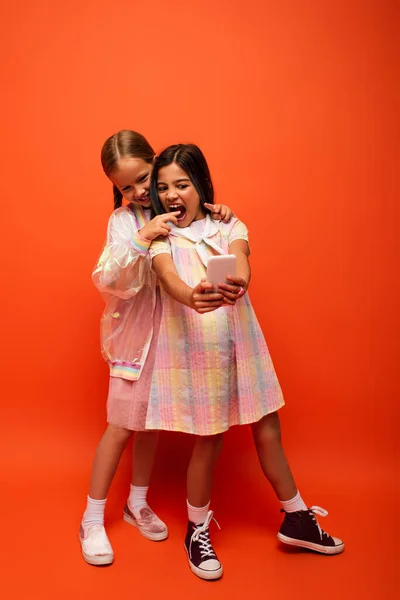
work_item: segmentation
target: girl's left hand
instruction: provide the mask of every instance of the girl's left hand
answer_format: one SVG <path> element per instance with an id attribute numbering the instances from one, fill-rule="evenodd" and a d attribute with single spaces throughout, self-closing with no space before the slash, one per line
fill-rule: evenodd
<path id="1" fill-rule="evenodd" d="M 224 283 L 218 284 L 218 291 L 223 295 L 225 304 L 234 305 L 236 301 L 240 298 L 246 293 L 248 285 L 244 278 L 231 276 L 229 275 L 226 279 L 232 283 Z"/>
<path id="2" fill-rule="evenodd" d="M 211 204 L 205 203 L 205 207 L 210 210 L 212 219 L 216 220 L 220 220 L 227 224 L 233 215 L 232 210 L 228 206 L 220 204 Z"/>

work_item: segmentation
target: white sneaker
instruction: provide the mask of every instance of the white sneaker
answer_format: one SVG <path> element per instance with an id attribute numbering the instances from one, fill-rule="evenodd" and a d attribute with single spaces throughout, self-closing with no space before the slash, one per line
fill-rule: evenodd
<path id="1" fill-rule="evenodd" d="M 86 527 L 86 529 L 81 522 L 79 535 L 82 549 L 82 554 L 84 559 L 88 564 L 95 565 L 107 565 L 113 563 L 114 557 L 113 550 L 106 533 L 104 525 L 97 524 Z"/>

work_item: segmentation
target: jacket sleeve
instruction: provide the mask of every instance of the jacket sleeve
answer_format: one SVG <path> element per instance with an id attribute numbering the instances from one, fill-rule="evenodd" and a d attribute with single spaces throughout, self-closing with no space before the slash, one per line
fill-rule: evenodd
<path id="1" fill-rule="evenodd" d="M 107 239 L 100 257 L 92 275 L 93 282 L 100 292 L 114 295 L 123 299 L 127 299 L 135 295 L 143 286 L 151 284 L 150 260 L 148 252 L 151 242 L 140 236 L 138 232 L 134 215 L 126 210 L 118 210 L 111 215 L 108 226 Z"/>

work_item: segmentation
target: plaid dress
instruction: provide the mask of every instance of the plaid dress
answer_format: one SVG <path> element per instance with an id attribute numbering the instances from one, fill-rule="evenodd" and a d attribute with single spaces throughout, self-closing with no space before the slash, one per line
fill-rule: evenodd
<path id="1" fill-rule="evenodd" d="M 212 435 L 225 431 L 231 426 L 256 422 L 269 413 L 276 411 L 284 405 L 282 392 L 263 335 L 247 293 L 233 306 L 227 306 L 202 315 L 174 300 L 162 290 L 162 313 L 145 428 L 178 431 L 200 435 Z M 208 216 L 184 228 L 173 227 L 167 240 L 155 240 L 150 248 L 151 258 L 163 252 L 171 254 L 180 277 L 190 286 L 195 287 L 205 275 L 208 256 L 218 254 L 227 254 L 231 243 L 237 239 L 249 240 L 246 226 L 234 217 L 228 224 L 213 220 Z"/>

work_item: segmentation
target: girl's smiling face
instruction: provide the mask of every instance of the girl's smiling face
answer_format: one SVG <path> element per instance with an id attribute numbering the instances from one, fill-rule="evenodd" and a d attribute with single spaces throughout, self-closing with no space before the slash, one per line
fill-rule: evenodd
<path id="1" fill-rule="evenodd" d="M 153 166 L 152 163 L 148 163 L 140 158 L 122 158 L 118 163 L 117 169 L 111 173 L 109 177 L 113 183 L 120 191 L 125 199 L 129 202 L 135 203 L 147 208 L 151 206 L 149 191 L 150 185 L 150 178 Z"/>
<path id="2" fill-rule="evenodd" d="M 177 218 L 179 227 L 188 227 L 194 220 L 199 220 L 205 217 L 205 213 L 202 209 L 197 191 L 187 173 L 174 162 L 160 169 L 158 174 L 157 189 L 160 200 L 165 211 L 169 212 L 178 211 L 181 213 Z"/>

